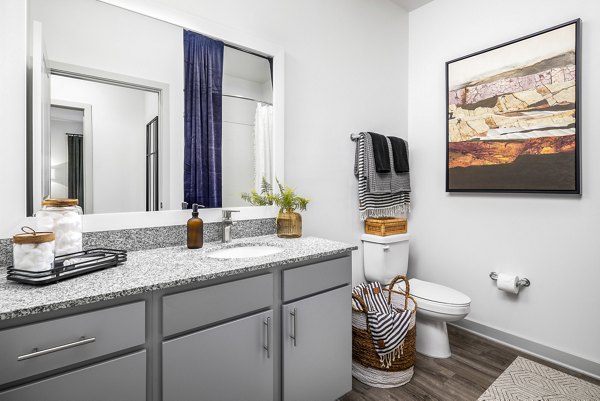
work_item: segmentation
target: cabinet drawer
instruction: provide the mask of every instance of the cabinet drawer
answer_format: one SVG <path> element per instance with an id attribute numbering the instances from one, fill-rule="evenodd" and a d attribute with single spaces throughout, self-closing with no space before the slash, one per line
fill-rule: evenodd
<path id="1" fill-rule="evenodd" d="M 140 345 L 145 343 L 145 306 L 143 301 L 134 303 L 18 327 L 0 331 L 0 384 L 6 383 L 121 350 Z"/>
<path id="2" fill-rule="evenodd" d="M 343 257 L 345 258 L 336 259 L 290 269 L 283 271 L 283 301 L 285 302 L 332 288 L 338 286 L 351 283 L 352 277 L 351 257 Z"/>
<path id="3" fill-rule="evenodd" d="M 235 281 L 170 295 L 163 297 L 163 335 L 167 336 L 199 327 L 264 308 L 271 307 L 273 300 L 273 284 L 272 273 L 259 276 Z"/>
<path id="4" fill-rule="evenodd" d="M 142 401 L 146 399 L 146 352 L 142 351 L 137 353 L 112 360 L 20 387 L 0 393 L 0 401 L 79 401 L 83 400 L 90 401 L 122 400 L 133 401 Z"/>

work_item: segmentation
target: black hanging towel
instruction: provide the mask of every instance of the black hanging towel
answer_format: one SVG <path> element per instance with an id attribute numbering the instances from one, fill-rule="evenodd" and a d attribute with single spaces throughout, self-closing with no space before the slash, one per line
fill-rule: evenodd
<path id="1" fill-rule="evenodd" d="M 371 132 L 369 132 L 372 139 L 373 148 L 373 152 L 375 161 L 376 173 L 391 173 L 390 156 L 387 141 L 385 136 Z"/>
<path id="2" fill-rule="evenodd" d="M 408 153 L 406 143 L 403 139 L 397 137 L 389 136 L 388 139 L 390 140 L 392 147 L 392 151 L 394 162 L 394 169 L 396 173 L 404 173 L 409 172 L 409 168 Z"/>

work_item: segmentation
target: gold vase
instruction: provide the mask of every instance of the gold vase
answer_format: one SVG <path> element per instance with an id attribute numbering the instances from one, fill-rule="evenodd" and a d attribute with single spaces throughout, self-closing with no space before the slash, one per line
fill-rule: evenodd
<path id="1" fill-rule="evenodd" d="M 277 226 L 277 236 L 281 238 L 298 238 L 302 236 L 302 218 L 300 214 L 292 211 L 280 211 L 277 218 L 276 222 Z"/>

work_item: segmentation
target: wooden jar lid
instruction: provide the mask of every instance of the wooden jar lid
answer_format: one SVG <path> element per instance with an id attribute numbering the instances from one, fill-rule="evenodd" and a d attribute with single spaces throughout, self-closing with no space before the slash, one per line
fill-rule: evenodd
<path id="1" fill-rule="evenodd" d="M 65 199 L 51 198 L 47 198 L 42 201 L 42 206 L 61 207 L 76 206 L 80 203 L 78 199 Z"/>
<path id="2" fill-rule="evenodd" d="M 23 234 L 17 234 L 13 236 L 13 242 L 16 244 L 38 244 L 43 243 L 50 242 L 55 240 L 55 234 L 52 232 L 37 232 L 29 227 L 22 227 Z"/>

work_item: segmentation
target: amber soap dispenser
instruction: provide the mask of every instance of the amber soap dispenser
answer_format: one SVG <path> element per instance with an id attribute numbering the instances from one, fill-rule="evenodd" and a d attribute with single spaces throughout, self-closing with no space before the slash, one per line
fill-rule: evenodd
<path id="1" fill-rule="evenodd" d="M 197 249 L 203 247 L 203 220 L 198 217 L 198 204 L 192 204 L 192 218 L 189 219 L 187 223 L 187 247 L 190 249 Z"/>

